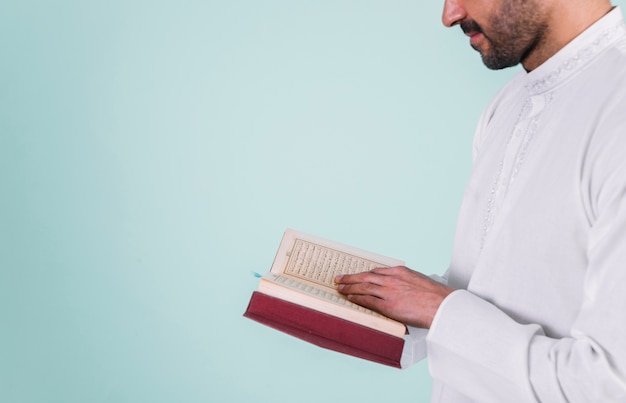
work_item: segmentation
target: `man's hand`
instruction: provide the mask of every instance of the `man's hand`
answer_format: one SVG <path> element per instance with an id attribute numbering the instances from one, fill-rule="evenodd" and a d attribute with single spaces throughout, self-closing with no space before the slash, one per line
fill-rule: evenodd
<path id="1" fill-rule="evenodd" d="M 443 285 L 418 272 L 400 266 L 391 268 L 377 268 L 370 271 L 351 275 L 336 276 L 335 281 L 338 285 L 338 291 L 346 296 L 350 301 L 374 310 L 384 315 L 402 322 L 408 325 L 425 328 L 430 328 L 435 315 L 442 301 L 454 290 Z"/>

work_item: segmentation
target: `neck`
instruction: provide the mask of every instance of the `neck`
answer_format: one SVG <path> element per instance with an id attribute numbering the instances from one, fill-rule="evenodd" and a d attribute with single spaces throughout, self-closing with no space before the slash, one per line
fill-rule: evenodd
<path id="1" fill-rule="evenodd" d="M 555 4 L 548 12 L 547 29 L 543 36 L 541 36 L 523 59 L 522 64 L 525 70 L 529 72 L 537 68 L 560 50 L 580 34 L 612 10 L 613 6 L 610 4 L 610 0 L 588 1 L 590 0 L 564 0 L 554 2 Z"/>

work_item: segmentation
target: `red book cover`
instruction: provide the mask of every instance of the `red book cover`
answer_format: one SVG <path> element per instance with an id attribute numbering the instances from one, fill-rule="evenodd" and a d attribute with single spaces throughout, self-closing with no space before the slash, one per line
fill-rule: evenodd
<path id="1" fill-rule="evenodd" d="M 400 361 L 404 344 L 404 339 L 364 326 L 274 297 L 255 291 L 252 296 L 244 316 L 263 324 L 323 348 L 339 352 L 393 367 L 400 368 Z"/>

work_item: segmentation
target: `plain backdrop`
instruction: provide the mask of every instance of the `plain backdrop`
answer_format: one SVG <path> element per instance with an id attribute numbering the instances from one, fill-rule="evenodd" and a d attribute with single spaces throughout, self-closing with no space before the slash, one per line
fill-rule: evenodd
<path id="1" fill-rule="evenodd" d="M 241 317 L 258 282 L 252 272 L 267 272 L 286 226 L 405 260 L 411 268 L 441 274 L 448 264 L 457 212 L 471 165 L 471 141 L 477 118 L 492 96 L 518 69 L 488 72 L 458 27 L 446 30 L 439 21 L 443 2 L 399 1 L 176 0 L 48 1 L 4 0 L 0 16 L 0 402 L 335 402 L 428 401 L 431 383 L 426 361 L 402 371 L 323 350 Z"/>

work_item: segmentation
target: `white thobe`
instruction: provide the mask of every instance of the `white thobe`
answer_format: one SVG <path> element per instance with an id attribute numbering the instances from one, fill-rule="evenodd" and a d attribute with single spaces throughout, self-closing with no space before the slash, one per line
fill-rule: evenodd
<path id="1" fill-rule="evenodd" d="M 502 89 L 482 115 L 475 137 L 473 170 L 461 208 L 450 267 L 446 276 L 449 285 L 457 289 L 442 302 L 429 332 L 411 329 L 412 339 L 406 351 L 405 364 L 416 359 L 425 348 L 434 382 L 432 402 L 626 402 L 626 29 L 620 9 L 616 8 L 532 72 L 520 72 Z M 419 335 L 427 335 L 425 345 Z"/>

